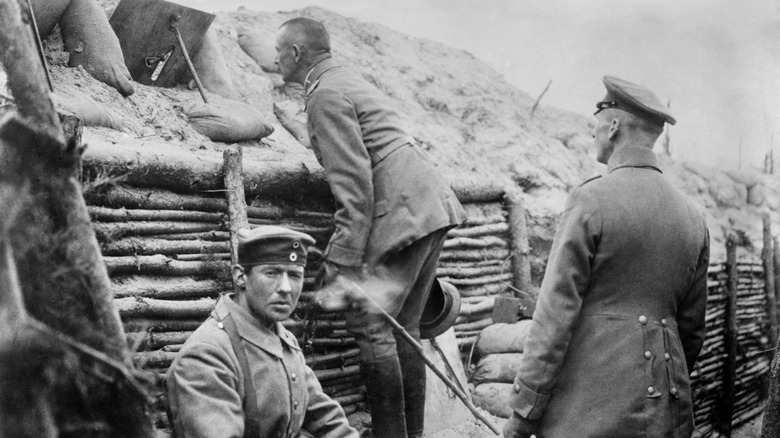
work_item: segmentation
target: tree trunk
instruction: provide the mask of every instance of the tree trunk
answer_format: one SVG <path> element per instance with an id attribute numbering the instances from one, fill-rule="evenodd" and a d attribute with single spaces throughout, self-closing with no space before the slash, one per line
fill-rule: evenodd
<path id="1" fill-rule="evenodd" d="M 123 328 L 114 304 L 109 282 L 77 178 L 81 150 L 78 122 L 69 121 L 69 135 L 66 142 L 58 116 L 54 108 L 29 25 L 32 17 L 25 15 L 27 23 L 21 23 L 17 0 L 0 0 L 0 61 L 8 75 L 8 82 L 18 108 L 18 116 L 4 119 L 0 132 L 0 204 L 4 207 L 2 237 L 10 243 L 16 258 L 18 275 L 26 309 L 37 325 L 57 335 L 43 340 L 60 349 L 65 354 L 54 356 L 40 370 L 31 361 L 39 360 L 40 355 L 18 356 L 17 361 L 27 365 L 29 375 L 22 383 L 29 388 L 40 387 L 47 390 L 30 407 L 36 420 L 56 431 L 67 423 L 74 435 L 86 424 L 101 425 L 111 431 L 113 437 L 151 437 L 153 433 L 145 394 L 139 393 L 137 383 L 133 378 Z M 9 432 L 5 427 L 25 423 L 34 417 L 19 418 L 16 413 L 0 412 L 0 436 L 29 436 L 35 431 Z M 110 362 L 125 373 L 109 384 L 85 370 Z M 91 352 L 92 363 L 87 363 L 83 351 Z M 15 392 L 14 388 L 3 385 L 3 393 Z"/>

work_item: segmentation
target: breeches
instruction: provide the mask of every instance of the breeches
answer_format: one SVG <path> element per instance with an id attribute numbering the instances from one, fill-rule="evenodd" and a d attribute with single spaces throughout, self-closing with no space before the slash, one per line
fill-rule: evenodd
<path id="1" fill-rule="evenodd" d="M 446 237 L 447 229 L 440 229 L 422 238 L 398 252 L 389 254 L 368 268 L 368 275 L 361 285 L 369 298 L 368 304 L 349 310 L 346 315 L 346 329 L 354 335 L 361 353 L 361 363 L 371 363 L 385 360 L 397 356 L 396 342 L 392 327 L 382 315 L 378 308 L 382 309 L 391 316 L 416 339 L 420 340 L 420 319 L 434 279 L 439 258 Z"/>

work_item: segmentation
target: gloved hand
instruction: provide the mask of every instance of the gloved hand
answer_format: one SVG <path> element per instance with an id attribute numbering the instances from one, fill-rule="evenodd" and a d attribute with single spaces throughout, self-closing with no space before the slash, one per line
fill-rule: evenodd
<path id="1" fill-rule="evenodd" d="M 361 281 L 361 268 L 342 266 L 326 260 L 322 264 L 320 268 L 322 275 L 322 283 L 324 286 L 317 291 L 315 302 L 318 308 L 323 311 L 330 312 L 343 311 L 352 303 L 364 299 L 364 293 L 355 281 Z"/>
<path id="2" fill-rule="evenodd" d="M 505 422 L 503 429 L 503 434 L 504 438 L 530 438 L 536 431 L 538 427 L 538 421 L 530 420 L 524 418 L 515 412 L 513 412 L 509 419 Z"/>

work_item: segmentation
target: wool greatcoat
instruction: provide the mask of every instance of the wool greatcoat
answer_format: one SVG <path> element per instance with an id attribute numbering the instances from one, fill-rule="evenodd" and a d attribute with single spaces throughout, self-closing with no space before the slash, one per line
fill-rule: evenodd
<path id="1" fill-rule="evenodd" d="M 334 221 L 336 227 L 325 253 L 327 259 L 338 264 L 350 266 L 370 265 L 385 254 L 402 249 L 437 230 L 456 226 L 464 220 L 463 209 L 449 186 L 411 136 L 403 130 L 401 120 L 386 97 L 364 79 L 327 58 L 312 68 L 305 82 L 307 97 L 307 125 L 313 151 L 326 172 L 331 191 L 337 205 Z"/>
<path id="2" fill-rule="evenodd" d="M 209 318 L 191 335 L 167 372 L 166 381 L 170 420 L 175 438 L 239 438 L 244 436 L 245 414 L 242 406 L 247 389 L 247 381 L 241 370 L 240 364 L 225 328 L 225 320 L 229 316 L 234 322 L 246 355 L 253 382 L 260 414 L 260 438 L 309 436 L 331 438 L 358 438 L 358 433 L 349 424 L 341 406 L 326 395 L 311 369 L 305 363 L 303 355 L 294 336 L 277 322 L 273 331 L 259 325 L 255 319 L 228 296 L 223 296 L 217 303 Z"/>
<path id="3" fill-rule="evenodd" d="M 690 437 L 694 428 L 689 374 L 704 342 L 709 250 L 708 230 L 704 219 L 691 202 L 664 178 L 652 150 L 631 148 L 615 152 L 609 159 L 606 176 L 586 182 L 570 194 L 554 240 L 510 405 L 518 414 L 529 419 L 540 419 L 538 437 Z"/>

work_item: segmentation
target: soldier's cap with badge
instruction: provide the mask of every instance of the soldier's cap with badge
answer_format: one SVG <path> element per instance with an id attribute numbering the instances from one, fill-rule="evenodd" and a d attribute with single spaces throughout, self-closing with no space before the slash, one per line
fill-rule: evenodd
<path id="1" fill-rule="evenodd" d="M 308 247 L 315 243 L 315 239 L 307 234 L 279 226 L 265 225 L 251 229 L 243 228 L 237 231 L 238 241 L 238 263 L 243 266 L 251 266 L 263 264 L 293 264 L 306 266 Z"/>
<path id="2" fill-rule="evenodd" d="M 606 96 L 596 104 L 597 110 L 594 115 L 603 110 L 609 108 L 615 108 L 626 111 L 662 127 L 666 121 L 673 126 L 676 122 L 675 118 L 670 114 L 669 110 L 652 91 L 643 86 L 621 79 L 611 76 L 603 76 L 603 82 L 607 90 Z"/>

